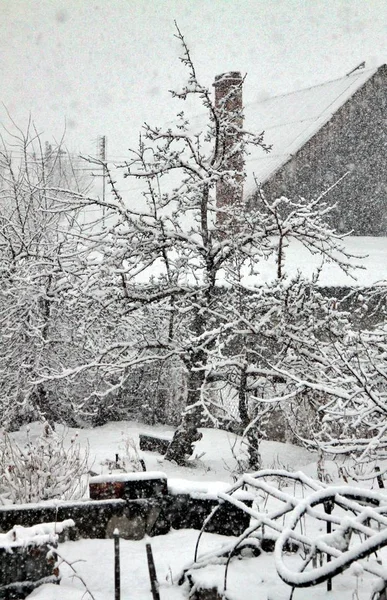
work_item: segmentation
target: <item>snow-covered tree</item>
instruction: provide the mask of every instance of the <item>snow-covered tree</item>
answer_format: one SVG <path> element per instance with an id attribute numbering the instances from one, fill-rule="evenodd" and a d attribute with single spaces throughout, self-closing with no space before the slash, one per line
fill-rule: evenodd
<path id="1" fill-rule="evenodd" d="M 79 179 L 61 147 L 43 146 L 40 136 L 31 121 L 24 132 L 11 121 L 11 130 L 6 130 L 0 147 L 0 402 L 3 424 L 13 427 L 32 417 L 59 418 L 66 412 L 64 390 L 39 380 L 40 370 L 50 365 L 58 366 L 75 357 L 82 345 L 82 339 L 77 333 L 77 324 L 80 319 L 79 308 L 69 302 L 72 277 L 76 278 L 80 267 L 78 244 L 75 234 L 81 232 L 77 212 L 67 215 L 54 209 L 55 197 L 51 188 L 64 186 L 83 193 L 86 189 L 85 182 Z"/>
<path id="2" fill-rule="evenodd" d="M 89 257 L 87 293 L 115 325 L 115 341 L 102 347 L 96 359 L 84 367 L 98 369 L 107 386 L 96 401 L 104 402 L 125 385 L 134 368 L 141 364 L 170 360 L 179 362 L 185 371 L 187 394 L 184 418 L 167 453 L 168 458 L 182 462 L 197 434 L 196 428 L 213 414 L 209 389 L 214 381 L 233 379 L 243 408 L 246 381 L 253 390 L 251 375 L 256 372 L 264 377 L 271 360 L 289 360 L 298 343 L 313 351 L 307 337 L 310 329 L 320 327 L 313 315 L 315 295 L 308 297 L 310 286 L 299 278 L 295 283 L 286 280 L 283 262 L 287 244 L 292 237 L 313 251 L 349 270 L 348 259 L 341 248 L 340 238 L 324 224 L 328 209 L 323 198 L 293 202 L 283 198 L 269 204 L 263 197 L 263 209 L 250 208 L 243 198 L 243 158 L 253 145 L 269 151 L 262 134 L 250 133 L 243 128 L 243 108 L 231 98 L 234 90 L 215 102 L 209 89 L 200 83 L 183 35 L 177 28 L 177 36 L 183 47 L 182 61 L 188 70 L 188 82 L 181 90 L 172 92 L 173 97 L 182 100 L 196 98 L 207 113 L 207 121 L 200 127 L 193 126 L 183 111 L 178 114 L 176 125 L 165 129 L 145 124 L 138 148 L 121 167 L 126 178 L 137 179 L 144 187 L 143 197 L 136 202 L 120 193 L 115 174 L 104 164 L 110 185 L 110 194 L 105 198 L 61 193 L 61 203 L 68 208 L 99 207 L 101 218 L 88 235 Z M 265 287 L 259 280 L 260 267 L 272 253 L 277 256 L 276 283 Z M 296 316 L 306 303 L 310 307 L 303 317 L 308 326 L 301 336 Z M 215 192 L 221 188 L 227 192 L 227 202 L 220 202 Z M 252 419 L 250 413 L 241 419 L 245 424 Z"/>
<path id="3" fill-rule="evenodd" d="M 250 390 L 250 402 L 262 408 L 277 398 L 285 409 L 285 418 L 296 439 L 309 446 L 332 455 L 348 456 L 362 462 L 386 458 L 386 391 L 387 376 L 386 297 L 385 286 L 381 284 L 367 290 L 352 290 L 342 300 L 329 298 L 313 284 L 306 285 L 300 280 L 293 280 L 290 285 L 281 280 L 277 284 L 277 292 L 271 294 L 272 310 L 275 314 L 275 326 L 270 331 L 270 318 L 267 323 L 271 339 L 275 340 L 262 361 L 262 354 L 258 362 L 253 360 L 246 368 L 246 390 Z M 349 313 L 339 308 L 341 304 L 351 309 Z M 266 346 L 261 343 L 259 353 Z M 265 365 L 261 371 L 258 364 Z"/>
<path id="4" fill-rule="evenodd" d="M 387 455 L 387 426 L 386 422 L 387 410 L 387 337 L 386 324 L 383 323 L 371 330 L 348 331 L 347 335 L 333 340 L 330 350 L 330 364 L 320 373 L 309 373 L 302 381 L 298 381 L 296 385 L 307 390 L 320 390 L 321 400 L 318 409 L 320 416 L 318 429 L 315 429 L 311 444 L 319 447 L 328 453 L 335 455 L 347 455 L 361 462 L 385 459 Z M 293 373 L 292 380 L 296 381 Z"/>

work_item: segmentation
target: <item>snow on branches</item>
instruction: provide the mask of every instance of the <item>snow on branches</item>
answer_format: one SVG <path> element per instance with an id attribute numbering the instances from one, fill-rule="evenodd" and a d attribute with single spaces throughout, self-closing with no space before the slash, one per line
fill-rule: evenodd
<path id="1" fill-rule="evenodd" d="M 53 431 L 49 424 L 45 423 L 43 433 L 33 441 L 28 430 L 27 442 L 23 448 L 5 431 L 0 438 L 0 496 L 7 502 L 18 504 L 36 502 L 43 500 L 54 499 L 68 500 L 82 498 L 87 484 L 88 462 L 88 452 L 83 452 L 74 438 L 67 443 L 64 434 L 60 435 Z"/>
<path id="2" fill-rule="evenodd" d="M 9 216 L 1 221 L 4 235 L 0 249 L 8 261 L 0 301 L 0 324 L 6 324 L 8 315 L 14 315 L 0 348 L 4 375 L 0 384 L 0 402 L 9 396 L 15 399 L 14 406 L 56 419 L 89 418 L 98 423 L 131 411 L 127 393 L 140 372 L 148 375 L 147 394 L 161 397 L 161 377 L 174 383 L 169 403 L 184 409 L 183 429 L 186 433 L 204 423 L 235 419 L 244 430 L 252 453 L 251 466 L 259 460 L 259 441 L 272 409 L 280 407 L 294 436 L 303 442 L 329 450 L 368 452 L 375 445 L 383 449 L 384 429 L 381 417 L 385 409 L 385 345 L 383 329 L 358 332 L 346 304 L 318 288 L 321 266 L 333 264 L 345 274 L 352 274 L 354 257 L 346 252 L 342 237 L 327 225 L 330 208 L 325 193 L 314 199 L 280 197 L 270 202 L 261 192 L 259 202 L 244 198 L 245 160 L 251 146 L 258 146 L 264 152 L 271 150 L 262 133 L 249 132 L 244 128 L 241 88 L 244 78 L 235 71 L 215 79 L 215 94 L 199 80 L 187 43 L 178 27 L 175 32 L 182 48 L 181 61 L 187 68 L 187 83 L 171 95 L 179 101 L 197 99 L 206 118 L 190 118 L 180 110 L 175 124 L 164 127 L 145 124 L 136 150 L 120 165 L 112 169 L 104 162 L 88 157 L 88 161 L 104 169 L 109 191 L 101 197 L 42 178 L 31 190 L 50 202 L 34 212 L 32 231 L 42 228 L 42 247 L 34 245 L 35 254 L 15 263 L 11 257 L 16 245 Z M 297 263 L 288 275 L 289 245 L 295 242 L 319 259 L 320 266 L 309 281 L 297 272 Z M 20 187 L 10 185 L 6 196 L 25 210 L 26 195 L 15 194 Z M 61 229 L 60 245 L 52 235 L 50 219 L 58 221 L 62 224 L 67 220 L 71 227 Z M 184 463 L 184 454 L 173 452 L 173 441 L 166 457 Z M 119 177 L 134 183 L 127 195 L 120 188 Z M 271 278 L 263 274 L 271 257 L 276 257 Z M 86 227 L 80 227 L 79 210 L 91 218 Z M 56 402 L 58 385 L 63 391 L 65 403 Z M 38 221 L 41 214 L 50 222 Z M 9 420 L 15 415 L 11 405 Z M 17 264 L 17 276 L 11 269 Z"/>
<path id="3" fill-rule="evenodd" d="M 0 407 L 3 425 L 16 428 L 26 420 L 39 417 L 60 419 L 66 411 L 63 400 L 67 394 L 63 388 L 58 402 L 58 388 L 54 390 L 44 382 L 36 383 L 40 370 L 58 367 L 77 355 L 75 339 L 75 307 L 68 301 L 73 278 L 79 273 L 81 262 L 76 234 L 80 232 L 79 213 L 66 214 L 56 208 L 58 193 L 53 190 L 53 186 L 64 186 L 83 194 L 87 186 L 76 173 L 71 158 L 61 145 L 54 147 L 48 143 L 44 144 L 34 125 L 30 121 L 24 133 L 11 119 L 11 126 L 0 139 L 0 331 Z"/>

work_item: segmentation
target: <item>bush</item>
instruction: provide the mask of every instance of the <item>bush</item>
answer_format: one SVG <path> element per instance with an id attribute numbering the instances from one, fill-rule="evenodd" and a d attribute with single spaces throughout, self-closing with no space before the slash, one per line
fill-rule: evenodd
<path id="1" fill-rule="evenodd" d="M 77 499 L 83 496 L 87 485 L 88 461 L 88 451 L 82 452 L 78 443 L 72 437 L 67 448 L 65 444 L 66 434 L 58 435 L 47 422 L 46 422 L 42 433 L 33 443 L 27 430 L 27 442 L 22 448 L 5 431 L 0 438 L 0 501 L 9 501 L 16 504 L 34 502 L 51 499 L 60 499 L 64 500 Z"/>

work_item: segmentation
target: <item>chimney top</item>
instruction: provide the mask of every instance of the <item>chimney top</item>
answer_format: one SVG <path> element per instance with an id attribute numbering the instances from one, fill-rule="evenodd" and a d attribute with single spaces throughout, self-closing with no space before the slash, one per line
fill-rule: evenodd
<path id="1" fill-rule="evenodd" d="M 228 72 L 215 76 L 215 80 L 213 85 L 215 86 L 226 81 L 229 82 L 233 80 L 235 80 L 239 82 L 243 79 L 240 72 Z"/>

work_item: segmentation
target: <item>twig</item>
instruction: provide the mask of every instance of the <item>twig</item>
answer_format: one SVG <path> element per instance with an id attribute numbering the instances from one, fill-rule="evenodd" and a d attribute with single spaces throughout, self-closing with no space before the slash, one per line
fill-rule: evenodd
<path id="1" fill-rule="evenodd" d="M 90 596 L 91 600 L 96 600 L 94 596 L 88 587 L 85 581 L 81 575 L 76 570 L 73 565 L 77 562 L 85 562 L 80 559 L 75 561 L 70 562 L 58 552 L 56 548 L 52 547 L 49 548 L 59 557 L 61 561 L 70 567 L 70 568 L 73 572 L 73 577 L 77 578 L 82 584 L 84 586 L 85 590 L 85 596 L 86 592 Z"/>

